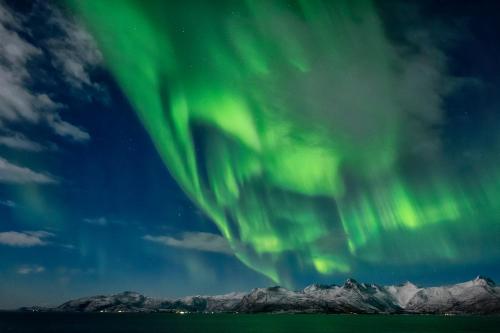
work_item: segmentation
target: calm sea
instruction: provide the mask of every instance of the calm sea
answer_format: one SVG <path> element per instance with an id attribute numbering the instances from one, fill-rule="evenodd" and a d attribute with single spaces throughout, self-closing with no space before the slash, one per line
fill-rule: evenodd
<path id="1" fill-rule="evenodd" d="M 180 315 L 168 314 L 108 314 L 104 313 L 86 314 L 39 313 L 0 313 L 0 333 L 20 332 L 83 333 L 91 333 L 134 332 L 141 333 L 170 332 L 174 333 L 185 332 L 221 333 L 226 332 L 245 333 L 249 332 L 262 333 L 285 333 L 302 332 L 307 333 L 332 332 L 339 333 L 343 332 L 366 333 L 382 332 L 389 333 L 407 333 L 494 332 L 500 332 L 500 316 L 487 316 L 483 317 L 467 316 L 413 316 L 401 315 L 391 316 L 369 315 L 315 315 L 303 314 L 299 315 L 283 314 L 234 315 L 228 314 L 207 315 L 197 314 Z"/>

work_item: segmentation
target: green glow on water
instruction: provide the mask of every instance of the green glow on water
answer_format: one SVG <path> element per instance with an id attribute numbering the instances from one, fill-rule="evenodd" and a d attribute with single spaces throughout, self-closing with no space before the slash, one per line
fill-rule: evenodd
<path id="1" fill-rule="evenodd" d="M 126 313 L 17 313 L 5 312 L 0 314 L 0 330 L 5 331 L 12 330 L 16 332 L 40 332 L 40 327 L 50 327 L 52 332 L 67 332 L 82 333 L 91 331 L 96 333 L 109 332 L 111 326 L 117 328 L 122 332 L 170 332 L 174 333 L 189 332 L 228 332 L 237 327 L 239 332 L 285 333 L 304 332 L 318 333 L 381 332 L 398 332 L 419 333 L 470 332 L 492 333 L 497 332 L 500 321 L 500 316 L 454 316 L 450 317 L 440 316 L 396 315 L 337 315 L 315 314 L 302 315 L 286 314 L 273 315 L 267 314 L 193 314 L 181 315 L 160 313 L 156 314 Z"/>

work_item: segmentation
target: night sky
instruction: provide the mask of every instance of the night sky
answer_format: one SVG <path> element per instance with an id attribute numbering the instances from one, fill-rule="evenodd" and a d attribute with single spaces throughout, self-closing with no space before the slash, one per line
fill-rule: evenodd
<path id="1" fill-rule="evenodd" d="M 0 309 L 30 305 L 56 305 L 71 298 L 133 290 L 152 296 L 172 297 L 197 294 L 216 294 L 278 284 L 297 289 L 312 283 L 340 283 L 348 277 L 388 285 L 408 280 L 423 285 L 453 283 L 484 275 L 500 281 L 500 42 L 500 6 L 493 1 L 158 1 L 130 0 L 0 1 Z"/>

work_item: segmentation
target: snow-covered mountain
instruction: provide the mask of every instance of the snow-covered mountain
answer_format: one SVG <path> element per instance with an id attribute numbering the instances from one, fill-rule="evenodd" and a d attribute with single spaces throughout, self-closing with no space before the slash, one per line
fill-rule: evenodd
<path id="1" fill-rule="evenodd" d="M 348 279 L 342 286 L 313 284 L 301 290 L 294 291 L 281 287 L 257 288 L 247 293 L 233 293 L 215 296 L 190 296 L 173 300 L 147 297 L 135 292 L 126 292 L 114 295 L 88 297 L 69 301 L 50 311 L 94 312 L 155 312 L 159 311 L 180 312 L 242 312 L 246 313 L 267 312 L 347 313 L 364 313 L 391 314 L 395 313 L 472 314 L 500 314 L 500 288 L 489 278 L 479 276 L 475 279 L 467 282 L 446 286 L 422 288 L 409 282 L 394 286 L 381 286 L 374 284 L 360 283 L 353 279 Z"/>
<path id="2" fill-rule="evenodd" d="M 446 313 L 450 312 L 457 313 L 500 313 L 500 290 L 491 279 L 479 276 L 474 280 L 449 286 L 425 288 L 418 291 L 415 294 L 408 302 L 405 308 L 408 312 L 421 313 Z"/>
<path id="3" fill-rule="evenodd" d="M 118 294 L 106 296 L 102 295 L 82 298 L 66 302 L 54 309 L 59 311 L 82 312 L 95 312 L 104 311 L 117 312 L 121 311 L 126 312 L 143 312 L 141 311 L 149 312 L 161 307 L 163 302 L 162 300 L 147 297 L 135 292 L 130 292 L 129 291 Z"/>
<path id="4" fill-rule="evenodd" d="M 394 286 L 388 286 L 384 288 L 392 297 L 395 301 L 400 307 L 405 308 L 408 303 L 415 295 L 418 292 L 423 289 L 418 287 L 409 281 L 403 284 Z"/>

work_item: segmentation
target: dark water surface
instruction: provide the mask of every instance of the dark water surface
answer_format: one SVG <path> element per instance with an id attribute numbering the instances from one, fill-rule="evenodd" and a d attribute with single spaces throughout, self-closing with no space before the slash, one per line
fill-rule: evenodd
<path id="1" fill-rule="evenodd" d="M 141 333 L 170 332 L 175 333 L 182 332 L 197 333 L 195 332 L 219 333 L 226 332 L 247 333 L 251 332 L 260 333 L 274 332 L 279 333 L 308 332 L 306 333 L 332 332 L 339 333 L 343 332 L 368 333 L 379 332 L 398 333 L 491 332 L 500 333 L 500 316 L 487 316 L 483 317 L 467 316 L 415 316 L 399 315 L 391 316 L 369 315 L 322 315 L 264 314 L 248 315 L 240 314 L 236 315 L 230 314 L 205 315 L 199 314 L 178 315 L 172 314 L 117 314 L 96 313 L 92 314 L 64 313 L 0 313 L 0 333 L 20 332 L 89 333 L 136 332 Z"/>

